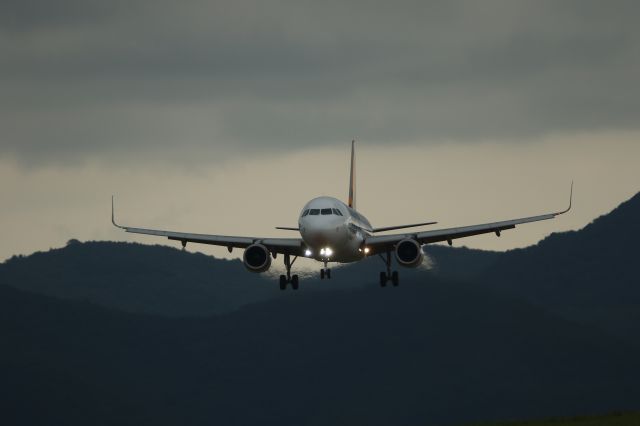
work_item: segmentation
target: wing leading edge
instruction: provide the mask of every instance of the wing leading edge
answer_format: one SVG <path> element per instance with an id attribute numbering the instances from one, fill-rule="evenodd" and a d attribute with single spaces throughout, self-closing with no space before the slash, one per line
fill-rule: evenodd
<path id="1" fill-rule="evenodd" d="M 289 254 L 297 256 L 303 254 L 303 241 L 299 238 L 270 238 L 216 235 L 178 232 L 132 227 L 119 225 L 115 220 L 114 209 L 114 201 L 112 195 L 112 221 L 113 225 L 130 233 L 166 237 L 171 240 L 180 241 L 184 247 L 188 242 L 222 246 L 226 247 L 230 250 L 233 248 L 245 248 L 255 243 L 261 244 L 265 246 L 273 253 Z"/>
<path id="2" fill-rule="evenodd" d="M 562 211 L 535 216 L 490 223 L 444 229 L 414 233 L 396 234 L 380 236 L 373 236 L 369 237 L 365 240 L 365 244 L 372 254 L 378 253 L 390 250 L 400 241 L 406 238 L 413 238 L 422 244 L 426 244 L 447 241 L 450 245 L 453 239 L 457 239 L 477 235 L 488 233 L 496 233 L 499 237 L 501 231 L 515 228 L 516 225 L 552 219 L 559 215 L 566 213 L 571 209 L 572 203 L 573 181 L 571 187 L 569 204 L 568 208 Z"/>

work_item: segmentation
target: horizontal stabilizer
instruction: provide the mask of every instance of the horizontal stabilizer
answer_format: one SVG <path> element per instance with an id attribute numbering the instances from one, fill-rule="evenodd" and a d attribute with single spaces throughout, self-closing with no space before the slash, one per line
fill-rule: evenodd
<path id="1" fill-rule="evenodd" d="M 297 227 L 275 227 L 275 229 L 283 230 L 298 231 L 299 231 L 299 228 Z"/>
<path id="2" fill-rule="evenodd" d="M 433 221 L 431 222 L 419 223 L 415 224 L 401 225 L 387 227 L 375 228 L 372 229 L 372 232 L 380 232 L 392 230 L 402 229 L 421 226 L 437 224 L 437 222 Z"/>

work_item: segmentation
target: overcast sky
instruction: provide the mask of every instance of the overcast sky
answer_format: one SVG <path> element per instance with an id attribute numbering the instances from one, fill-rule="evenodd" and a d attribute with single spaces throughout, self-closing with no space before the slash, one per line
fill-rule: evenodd
<path id="1" fill-rule="evenodd" d="M 349 139 L 358 138 L 359 208 L 378 226 L 433 219 L 447 225 L 472 224 L 556 210 L 565 205 L 570 179 L 576 179 L 576 212 L 549 223 L 524 226 L 497 238 L 476 237 L 463 242 L 470 246 L 502 250 L 534 243 L 554 231 L 579 228 L 640 190 L 640 25 L 640 3 L 635 1 L 300 1 L 61 1 L 5 0 L 0 8 L 0 258 L 62 245 L 69 239 L 118 239 L 164 243 L 147 237 L 129 237 L 109 227 L 109 198 L 116 192 L 123 222 L 179 230 L 228 234 L 283 235 L 272 226 L 293 226 L 303 202 L 321 193 L 346 198 Z M 213 249 L 200 248 L 207 253 L 223 254 Z"/>

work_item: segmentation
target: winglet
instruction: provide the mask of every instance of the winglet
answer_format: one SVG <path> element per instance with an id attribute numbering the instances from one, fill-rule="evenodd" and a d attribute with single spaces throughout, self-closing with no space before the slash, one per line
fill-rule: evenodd
<path id="1" fill-rule="evenodd" d="M 569 204 L 568 208 L 562 211 L 555 213 L 555 215 L 560 215 L 566 213 L 571 210 L 572 206 L 572 202 L 573 186 L 573 181 L 571 182 L 570 197 Z"/>
<path id="2" fill-rule="evenodd" d="M 111 218 L 112 224 L 116 227 L 123 229 L 124 229 L 124 227 L 119 225 L 115 222 L 114 207 L 114 197 L 112 194 L 112 205 Z"/>

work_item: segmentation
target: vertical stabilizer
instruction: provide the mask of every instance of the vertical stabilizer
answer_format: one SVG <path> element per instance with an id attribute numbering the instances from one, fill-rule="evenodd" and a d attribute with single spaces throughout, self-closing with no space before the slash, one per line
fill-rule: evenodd
<path id="1" fill-rule="evenodd" d="M 349 207 L 356 209 L 356 202 L 355 179 L 356 181 L 355 172 L 355 140 L 352 140 L 351 155 L 350 171 L 349 192 L 348 203 Z"/>

